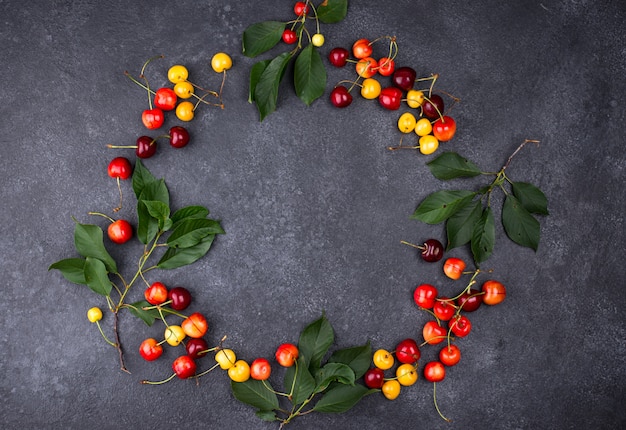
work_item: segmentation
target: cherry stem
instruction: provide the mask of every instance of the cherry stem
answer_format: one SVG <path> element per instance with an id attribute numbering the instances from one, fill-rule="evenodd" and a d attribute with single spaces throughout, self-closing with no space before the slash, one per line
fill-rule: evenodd
<path id="1" fill-rule="evenodd" d="M 104 333 L 99 322 L 100 321 L 96 321 L 96 324 L 102 336 L 107 343 L 112 346 L 117 348 L 118 345 L 110 340 L 108 338 Z"/>
<path id="2" fill-rule="evenodd" d="M 401 243 L 423 251 L 426 248 L 423 246 L 421 246 L 410 243 L 403 240 L 402 239 Z"/>
<path id="3" fill-rule="evenodd" d="M 159 381 L 152 381 L 144 380 L 140 381 L 141 384 L 156 385 L 158 385 L 166 383 L 172 380 L 176 375 L 175 373 L 169 377 L 163 380 Z"/>
<path id="4" fill-rule="evenodd" d="M 97 212 L 88 212 L 88 215 L 94 215 L 101 216 L 107 219 L 112 223 L 116 221 L 107 215 Z"/>
<path id="5" fill-rule="evenodd" d="M 437 411 L 441 418 L 445 420 L 447 422 L 451 422 L 451 419 L 446 418 L 441 412 L 438 406 L 436 396 L 436 384 L 437 383 L 433 382 L 433 398 L 435 407 Z"/>
<path id="6" fill-rule="evenodd" d="M 193 378 L 199 378 L 207 374 L 219 366 L 219 363 L 214 364 L 211 368 L 193 376 Z M 207 350 L 207 352 L 209 351 L 211 350 Z"/>
<path id="7" fill-rule="evenodd" d="M 513 158 L 526 144 L 530 143 L 534 143 L 538 146 L 540 141 L 538 140 L 525 139 L 518 147 L 509 157 L 507 161 L 503 167 L 502 167 L 501 171 L 504 175 L 504 172 L 511 162 Z"/>

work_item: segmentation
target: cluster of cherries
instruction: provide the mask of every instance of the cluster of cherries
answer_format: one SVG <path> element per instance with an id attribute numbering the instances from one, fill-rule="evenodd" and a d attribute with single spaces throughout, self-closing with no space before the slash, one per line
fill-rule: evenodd
<path id="1" fill-rule="evenodd" d="M 445 344 L 439 352 L 438 359 L 426 363 L 423 368 L 423 375 L 426 380 L 433 383 L 441 382 L 446 376 L 446 368 L 457 364 L 461 357 L 461 350 L 453 341 L 467 336 L 473 327 L 467 314 L 476 311 L 482 304 L 497 305 L 506 298 L 506 287 L 497 280 L 486 280 L 480 289 L 475 288 L 476 278 L 482 272 L 479 268 L 472 272 L 465 271 L 466 263 L 458 258 L 450 257 L 443 262 L 443 272 L 449 279 L 458 280 L 464 275 L 472 275 L 466 287 L 455 297 L 440 295 L 436 287 L 430 284 L 421 284 L 416 287 L 413 294 L 414 301 L 418 307 L 432 315 L 434 319 L 425 323 L 422 329 L 423 343 L 419 344 L 412 338 L 403 339 L 393 351 L 378 349 L 373 356 L 374 367 L 370 368 L 364 376 L 364 382 L 368 388 L 379 389 L 387 399 L 394 400 L 400 395 L 401 387 L 413 385 L 418 380 L 418 368 L 417 363 L 421 356 L 420 348 L 429 345 Z M 404 245 L 409 245 L 419 250 L 421 259 L 427 262 L 437 262 L 443 258 L 444 248 L 440 241 L 428 238 L 421 246 L 402 241 Z M 385 371 L 393 368 L 397 359 L 398 364 L 393 377 L 386 377 Z M 440 415 L 447 420 L 440 412 L 435 399 L 435 405 Z"/>
<path id="2" fill-rule="evenodd" d="M 328 57 L 331 64 L 338 68 L 353 62 L 358 78 L 353 81 L 340 81 L 330 93 L 330 103 L 339 108 L 345 108 L 353 102 L 352 89 L 358 86 L 362 97 L 371 100 L 376 99 L 383 108 L 394 111 L 399 110 L 403 101 L 410 109 L 420 109 L 416 113 L 409 111 L 405 112 L 398 118 L 397 127 L 402 134 L 415 133 L 418 138 L 418 144 L 413 146 L 402 145 L 402 140 L 399 146 L 389 147 L 390 151 L 401 148 L 418 149 L 423 155 L 431 154 L 437 150 L 440 142 L 447 142 L 454 137 L 456 130 L 456 123 L 453 118 L 445 114 L 444 101 L 441 95 L 433 92 L 433 87 L 439 75 L 434 75 L 418 79 L 416 69 L 407 66 L 396 67 L 395 60 L 398 50 L 395 37 L 385 36 L 373 41 L 363 38 L 356 41 L 353 45 L 351 51 L 342 47 L 337 47 L 331 50 Z M 387 56 L 376 59 L 372 56 L 374 51 L 374 43 L 381 40 L 389 40 L 389 48 Z M 390 77 L 390 84 L 384 87 L 374 76 Z M 430 82 L 428 88 L 420 89 L 414 88 L 416 82 Z M 447 94 L 456 102 L 456 98 Z"/>
<path id="3" fill-rule="evenodd" d="M 303 34 L 306 30 L 305 26 L 307 18 L 310 16 L 312 7 L 310 1 L 305 2 L 299 1 L 294 4 L 293 10 L 297 18 L 287 23 L 289 26 L 284 29 L 282 35 L 282 41 L 289 45 L 299 42 Z M 317 32 L 312 35 L 309 35 L 311 42 L 314 46 L 319 47 L 323 46 L 326 38 L 319 31 L 319 26 L 317 26 Z M 314 15 L 317 13 L 313 10 Z M 316 15 L 314 18 L 317 20 Z"/>

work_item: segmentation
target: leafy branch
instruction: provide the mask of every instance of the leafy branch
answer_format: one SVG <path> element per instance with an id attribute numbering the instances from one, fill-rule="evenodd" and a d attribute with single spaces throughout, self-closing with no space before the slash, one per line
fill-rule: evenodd
<path id="1" fill-rule="evenodd" d="M 445 222 L 448 242 L 447 250 L 470 243 L 472 254 L 477 266 L 488 259 L 492 253 L 495 243 L 495 220 L 492 207 L 492 193 L 496 190 L 501 190 L 505 196 L 501 214 L 502 223 L 507 236 L 517 244 L 537 251 L 540 238 L 540 224 L 534 215 L 548 215 L 547 198 L 539 188 L 529 183 L 513 181 L 507 174 L 507 169 L 517 153 L 529 143 L 539 144 L 538 140 L 528 140 L 523 141 L 509 157 L 503 167 L 498 172 L 484 172 L 473 163 L 454 152 L 445 152 L 427 164 L 432 174 L 440 180 L 475 177 L 479 175 L 492 176 L 493 180 L 487 185 L 480 188 L 476 191 L 468 190 L 444 190 L 431 193 L 417 207 L 411 218 L 430 224 Z"/>

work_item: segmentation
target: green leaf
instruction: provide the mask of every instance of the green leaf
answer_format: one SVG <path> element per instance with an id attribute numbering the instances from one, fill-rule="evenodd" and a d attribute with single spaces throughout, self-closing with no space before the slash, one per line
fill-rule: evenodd
<path id="1" fill-rule="evenodd" d="M 442 190 L 429 194 L 417 208 L 411 218 L 419 220 L 428 224 L 437 224 L 446 220 L 473 199 L 476 193 L 471 191 L 461 190 L 452 191 L 446 190 Z"/>
<path id="2" fill-rule="evenodd" d="M 475 225 L 475 227 L 471 241 L 472 254 L 477 265 L 487 260 L 491 254 L 492 254 L 495 242 L 495 225 L 493 213 L 490 207 L 486 207 L 483 212 L 479 220 Z"/>
<path id="3" fill-rule="evenodd" d="M 355 381 L 355 373 L 348 365 L 341 363 L 327 363 L 315 373 L 316 386 L 315 391 L 317 393 L 324 391 L 328 387 L 331 382 L 336 381 L 342 384 L 354 385 Z"/>
<path id="4" fill-rule="evenodd" d="M 304 357 L 306 366 L 313 370 L 319 369 L 322 359 L 334 341 L 334 332 L 332 326 L 323 314 L 319 319 L 310 324 L 301 332 L 298 345 L 301 357 Z"/>
<path id="5" fill-rule="evenodd" d="M 448 242 L 447 249 L 449 250 L 466 244 L 471 241 L 476 224 L 480 220 L 482 212 L 482 203 L 479 199 L 475 201 L 470 201 L 449 218 L 446 223 L 446 229 Z"/>
<path id="6" fill-rule="evenodd" d="M 157 265 L 158 268 L 167 270 L 182 267 L 193 263 L 204 256 L 208 252 L 211 247 L 215 237 L 215 235 L 209 235 L 204 238 L 197 244 L 191 247 L 185 248 L 169 248 L 163 255 Z"/>
<path id="7" fill-rule="evenodd" d="M 338 350 L 334 352 L 329 359 L 329 363 L 335 362 L 336 363 L 342 363 L 348 365 L 353 370 L 356 379 L 362 377 L 370 367 L 372 359 L 372 351 L 370 343 L 368 341 L 365 345 Z"/>
<path id="8" fill-rule="evenodd" d="M 92 257 L 102 261 L 109 272 L 114 273 L 118 273 L 115 261 L 113 259 L 107 251 L 103 242 L 103 231 L 99 226 L 87 224 L 81 224 L 77 222 L 75 226 L 74 237 L 74 241 L 77 252 L 84 257 Z"/>
<path id="9" fill-rule="evenodd" d="M 108 296 L 112 288 L 112 285 L 108 277 L 108 273 L 104 263 L 99 259 L 91 257 L 87 257 L 85 261 L 84 270 L 85 279 L 87 284 L 92 291 L 104 296 Z"/>
<path id="10" fill-rule="evenodd" d="M 266 21 L 253 24 L 246 28 L 243 34 L 243 47 L 242 45 L 243 54 L 248 57 L 255 57 L 262 53 L 267 51 L 274 47 L 282 38 L 282 34 L 285 28 L 285 23 L 277 21 Z"/>
<path id="11" fill-rule="evenodd" d="M 54 263 L 49 266 L 48 270 L 54 269 L 59 270 L 64 277 L 69 281 L 76 284 L 85 285 L 87 284 L 84 273 L 85 259 L 79 258 L 67 258 Z"/>
<path id="12" fill-rule="evenodd" d="M 156 181 L 156 178 L 151 174 L 149 170 L 145 168 L 139 159 L 137 159 L 135 165 L 133 172 L 132 179 L 132 186 L 136 197 L 139 198 L 146 184 Z"/>
<path id="13" fill-rule="evenodd" d="M 508 194 L 505 199 L 502 211 L 502 220 L 505 231 L 509 238 L 520 245 L 531 248 L 537 252 L 540 236 L 540 227 L 539 223 L 523 206 L 515 196 Z"/>
<path id="14" fill-rule="evenodd" d="M 285 52 L 273 59 L 264 70 L 259 79 L 255 88 L 254 97 L 260 116 L 261 121 L 268 115 L 276 110 L 276 106 L 278 95 L 279 86 L 283 78 L 285 69 L 292 57 L 291 52 Z"/>
<path id="15" fill-rule="evenodd" d="M 191 218 L 180 222 L 167 239 L 167 245 L 171 248 L 188 248 L 198 244 L 204 238 L 210 235 L 223 234 L 224 232 L 219 222 L 211 219 L 197 219 Z"/>
<path id="16" fill-rule="evenodd" d="M 294 405 L 298 405 L 302 403 L 306 400 L 313 394 L 316 387 L 316 383 L 315 378 L 311 375 L 306 362 L 301 354 L 297 360 L 296 365 L 289 367 L 285 373 L 284 380 L 284 387 L 289 391 L 293 386 L 293 391 L 291 400 Z"/>
<path id="17" fill-rule="evenodd" d="M 519 200 L 522 205 L 528 212 L 543 215 L 548 215 L 547 199 L 544 193 L 538 188 L 530 183 L 520 182 L 513 182 L 511 185 L 514 196 Z"/>
<path id="18" fill-rule="evenodd" d="M 272 60 L 263 60 L 258 62 L 253 65 L 250 71 L 249 87 L 248 102 L 252 104 L 255 100 L 255 96 L 254 96 L 257 84 L 260 78 L 267 67 Z"/>
<path id="19" fill-rule="evenodd" d="M 342 21 L 345 17 L 347 13 L 348 0 L 325 0 L 318 6 L 317 11 L 318 16 L 319 20 L 325 23 L 336 23 Z"/>
<path id="20" fill-rule="evenodd" d="M 160 315 L 157 309 L 154 308 L 146 310 L 145 307 L 153 307 L 148 301 L 142 300 L 128 305 L 129 310 L 131 314 L 140 319 L 148 326 L 152 326 L 156 319 L 160 319 Z"/>
<path id="21" fill-rule="evenodd" d="M 261 419 L 261 420 L 270 422 L 278 420 L 278 416 L 277 418 L 275 411 L 266 411 L 260 410 L 255 413 L 255 415 Z"/>
<path id="22" fill-rule="evenodd" d="M 294 82 L 296 94 L 306 105 L 310 105 L 313 101 L 323 95 L 326 86 L 327 78 L 326 70 L 323 63 L 320 55 L 317 49 L 312 44 L 308 44 L 301 52 L 296 59 L 294 69 Z"/>
<path id="23" fill-rule="evenodd" d="M 146 205 L 145 205 L 143 200 L 138 200 L 137 205 L 137 210 L 138 220 L 136 233 L 138 238 L 143 244 L 147 244 L 155 238 L 159 230 L 159 221 L 151 216 Z"/>
<path id="24" fill-rule="evenodd" d="M 325 393 L 315 405 L 312 410 L 325 413 L 341 413 L 347 411 L 355 405 L 366 395 L 380 391 L 378 390 L 371 390 L 359 384 L 353 385 L 336 385 Z"/>
<path id="25" fill-rule="evenodd" d="M 235 398 L 244 403 L 252 406 L 262 411 L 271 411 L 279 408 L 279 402 L 276 394 L 268 389 L 265 384 L 269 385 L 269 381 L 262 381 L 251 379 L 244 382 L 237 382 L 231 381 L 231 388 Z"/>
<path id="26" fill-rule="evenodd" d="M 195 218 L 204 219 L 209 215 L 209 210 L 202 206 L 193 205 L 195 206 L 190 206 L 184 207 L 175 211 L 171 217 L 174 227 L 183 220 Z"/>
<path id="27" fill-rule="evenodd" d="M 166 231 L 173 224 L 169 217 L 170 213 L 170 209 L 168 205 L 160 201 L 142 200 L 143 203 L 146 207 L 151 217 L 155 218 L 158 222 L 158 228 L 162 231 Z"/>
<path id="28" fill-rule="evenodd" d="M 427 164 L 432 174 L 437 178 L 441 180 L 448 180 L 461 177 L 473 177 L 481 174 L 481 170 L 473 163 L 454 152 L 444 152 L 436 158 L 429 162 Z"/>

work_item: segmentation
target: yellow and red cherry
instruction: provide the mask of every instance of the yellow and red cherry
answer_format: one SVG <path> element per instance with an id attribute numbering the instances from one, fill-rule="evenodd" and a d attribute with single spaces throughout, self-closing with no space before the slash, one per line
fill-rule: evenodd
<path id="1" fill-rule="evenodd" d="M 433 135 L 441 142 L 445 142 L 450 140 L 454 137 L 456 130 L 456 123 L 452 117 L 446 116 L 442 116 L 433 123 L 432 128 Z"/>
<path id="2" fill-rule="evenodd" d="M 163 283 L 159 282 L 153 282 L 144 292 L 144 297 L 149 304 L 154 305 L 160 305 L 167 301 L 168 297 L 168 289 Z"/>
<path id="3" fill-rule="evenodd" d="M 162 355 L 163 351 L 163 347 L 153 338 L 148 338 L 143 341 L 140 345 L 139 350 L 141 356 L 147 361 L 153 361 L 157 359 Z"/>
<path id="4" fill-rule="evenodd" d="M 336 107 L 340 108 L 344 108 L 348 106 L 352 103 L 353 98 L 348 89 L 344 86 L 340 85 L 335 87 L 330 94 L 330 100 L 332 104 Z"/>
<path id="5" fill-rule="evenodd" d="M 370 78 L 376 74 L 378 65 L 377 61 L 371 57 L 366 57 L 359 60 L 356 64 L 355 68 L 358 75 L 364 78 Z"/>
<path id="6" fill-rule="evenodd" d="M 409 67 L 401 67 L 395 69 L 393 73 L 392 80 L 393 85 L 403 90 L 404 91 L 408 91 L 412 89 L 415 82 L 416 76 L 416 72 L 413 68 Z"/>
<path id="7" fill-rule="evenodd" d="M 380 94 L 378 98 L 380 105 L 384 108 L 390 110 L 398 110 L 401 104 L 402 96 L 402 92 L 399 88 L 395 87 L 387 87 L 382 89 Z"/>
<path id="8" fill-rule="evenodd" d="M 340 68 L 346 65 L 350 55 L 348 50 L 344 48 L 340 47 L 336 47 L 331 50 L 328 57 L 331 64 L 336 67 Z"/>
<path id="9" fill-rule="evenodd" d="M 264 358 L 256 358 L 250 365 L 250 376 L 252 379 L 259 380 L 263 381 L 268 379 L 271 373 L 271 366 L 268 360 Z"/>
<path id="10" fill-rule="evenodd" d="M 422 105 L 422 109 L 425 116 L 431 119 L 439 118 L 443 116 L 444 108 L 444 102 L 441 96 L 437 94 L 433 94 L 428 98 L 426 98 Z"/>
<path id="11" fill-rule="evenodd" d="M 378 60 L 378 66 L 377 70 L 380 75 L 385 76 L 390 76 L 394 73 L 395 67 L 395 63 L 393 59 L 387 57 L 383 57 Z"/>
<path id="12" fill-rule="evenodd" d="M 423 337 L 425 342 L 432 345 L 440 343 L 444 341 L 447 336 L 447 329 L 441 326 L 435 321 L 428 321 L 424 326 L 422 332 Z"/>
<path id="13" fill-rule="evenodd" d="M 275 359 L 281 366 L 286 367 L 290 367 L 294 365 L 299 355 L 299 351 L 296 345 L 289 343 L 282 343 L 277 349 L 275 353 Z"/>
<path id="14" fill-rule="evenodd" d="M 501 283 L 497 281 L 493 280 L 489 280 L 482 284 L 481 291 L 484 293 L 483 302 L 488 305 L 495 305 L 501 303 L 505 299 L 506 295 L 506 290 L 505 286 Z"/>
<path id="15" fill-rule="evenodd" d="M 353 56 L 358 59 L 366 58 L 372 56 L 373 48 L 369 40 L 364 38 L 358 40 L 353 44 L 352 48 Z"/>
<path id="16" fill-rule="evenodd" d="M 466 267 L 466 263 L 462 260 L 458 258 L 448 258 L 444 263 L 443 270 L 446 276 L 454 280 L 458 280 L 462 275 Z"/>

